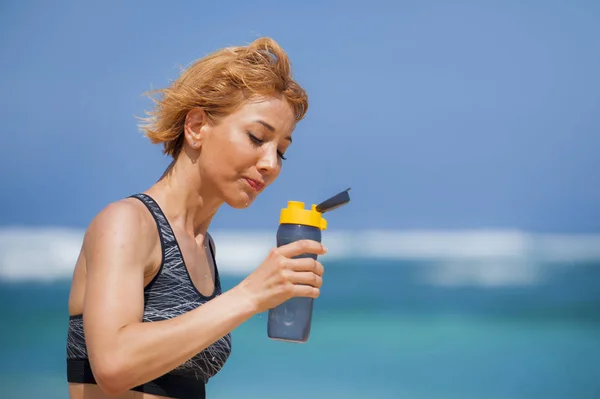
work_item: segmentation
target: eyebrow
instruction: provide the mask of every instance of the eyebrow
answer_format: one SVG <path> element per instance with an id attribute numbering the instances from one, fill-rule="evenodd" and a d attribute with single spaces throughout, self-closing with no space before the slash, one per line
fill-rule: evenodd
<path id="1" fill-rule="evenodd" d="M 259 123 L 272 132 L 275 132 L 276 129 L 273 126 L 262 120 L 256 120 L 257 123 Z M 284 138 L 289 141 L 291 144 L 292 140 L 291 135 Z"/>

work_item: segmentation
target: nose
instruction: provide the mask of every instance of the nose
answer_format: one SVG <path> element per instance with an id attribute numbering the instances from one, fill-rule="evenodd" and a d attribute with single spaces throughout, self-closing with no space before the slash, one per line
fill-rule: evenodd
<path id="1" fill-rule="evenodd" d="M 280 166 L 278 157 L 277 148 L 265 148 L 257 164 L 258 170 L 263 174 L 267 175 L 271 175 L 276 174 Z"/>

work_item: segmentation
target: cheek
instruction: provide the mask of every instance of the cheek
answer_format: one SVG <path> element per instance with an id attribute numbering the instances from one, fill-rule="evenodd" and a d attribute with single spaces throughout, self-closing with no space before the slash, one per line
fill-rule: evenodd
<path id="1" fill-rule="evenodd" d="M 222 150 L 224 156 L 228 158 L 228 162 L 232 165 L 234 165 L 240 168 L 246 168 L 256 163 L 263 153 L 262 148 L 251 142 L 246 133 L 241 133 L 232 135 L 226 143 L 223 143 Z"/>
<path id="2" fill-rule="evenodd" d="M 239 133 L 237 134 L 224 134 L 207 144 L 205 148 L 206 152 L 202 165 L 215 174 L 227 174 L 227 170 L 242 170 L 247 168 L 248 164 L 254 162 L 260 153 L 260 149 L 253 145 L 250 141 L 244 134 Z"/>

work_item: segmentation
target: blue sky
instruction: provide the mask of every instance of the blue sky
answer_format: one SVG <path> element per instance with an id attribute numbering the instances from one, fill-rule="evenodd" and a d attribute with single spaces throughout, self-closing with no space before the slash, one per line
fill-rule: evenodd
<path id="1" fill-rule="evenodd" d="M 546 232 L 600 232 L 600 3 L 588 1 L 489 2 L 485 1 L 311 2 L 175 2 L 143 1 L 117 2 L 5 1 L 0 6 L 0 110 L 3 155 L 0 159 L 0 225 L 84 227 L 106 203 L 145 189 L 158 178 L 169 161 L 137 131 L 135 115 L 141 116 L 151 103 L 141 95 L 148 89 L 162 87 L 177 76 L 181 67 L 223 46 L 245 44 L 260 36 L 271 36 L 281 44 L 292 59 L 297 80 L 309 91 L 310 111 L 298 127 L 280 178 L 253 206 L 243 212 L 224 207 L 213 222 L 216 228 L 264 228 L 276 226 L 279 210 L 289 199 L 317 202 L 351 185 L 352 203 L 329 217 L 331 228 L 358 229 L 371 228 L 422 229 L 510 228 Z"/>

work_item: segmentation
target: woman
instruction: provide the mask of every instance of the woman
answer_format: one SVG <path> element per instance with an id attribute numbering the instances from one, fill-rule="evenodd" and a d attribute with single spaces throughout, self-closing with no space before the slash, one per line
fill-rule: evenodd
<path id="1" fill-rule="evenodd" d="M 308 105 L 306 93 L 292 78 L 290 62 L 282 49 L 272 39 L 260 38 L 248 46 L 223 49 L 200 60 L 183 73 L 162 95 L 143 127 L 150 141 L 164 144 L 164 152 L 173 157 L 173 161 L 159 181 L 144 192 L 108 205 L 90 223 L 75 267 L 69 301 L 69 324 L 67 344 L 67 372 L 71 399 L 119 397 L 136 398 L 205 398 L 205 382 L 222 368 L 231 351 L 230 332 L 252 316 L 270 309 L 294 296 L 317 297 L 322 283 L 323 266 L 315 259 L 292 259 L 302 253 L 325 254 L 325 248 L 316 241 L 300 241 L 273 249 L 255 271 L 233 289 L 222 294 L 215 257 L 215 247 L 208 230 L 212 218 L 223 203 L 236 208 L 246 208 L 278 175 L 296 123 L 304 117 Z"/>

